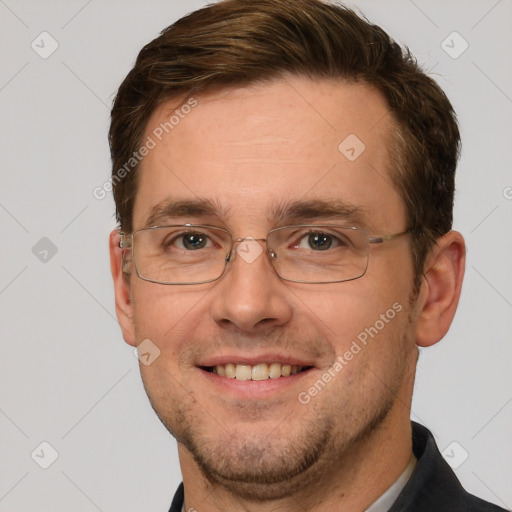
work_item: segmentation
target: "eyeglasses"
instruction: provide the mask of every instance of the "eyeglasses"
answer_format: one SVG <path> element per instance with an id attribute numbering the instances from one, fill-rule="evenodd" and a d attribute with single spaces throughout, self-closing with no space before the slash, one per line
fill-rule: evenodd
<path id="1" fill-rule="evenodd" d="M 370 244 L 381 244 L 407 235 L 410 231 L 384 236 L 369 237 L 366 231 L 358 228 L 335 225 L 298 225 L 275 228 L 269 231 L 265 239 L 241 238 L 234 240 L 229 232 L 222 228 L 206 225 L 185 224 L 143 228 L 122 236 L 119 246 L 124 249 L 132 249 L 126 253 L 132 259 L 138 276 L 145 281 L 169 285 L 201 284 L 215 281 L 221 278 L 230 262 L 234 260 L 236 252 L 248 262 L 264 252 L 259 242 L 266 242 L 268 257 L 276 273 L 281 279 L 292 282 L 318 284 L 343 282 L 358 279 L 366 273 L 368 266 Z M 125 259 L 122 267 L 129 272 L 130 259 Z M 247 245 L 234 250 L 235 243 L 240 244 L 245 241 Z M 252 253 L 249 260 L 243 252 Z"/>

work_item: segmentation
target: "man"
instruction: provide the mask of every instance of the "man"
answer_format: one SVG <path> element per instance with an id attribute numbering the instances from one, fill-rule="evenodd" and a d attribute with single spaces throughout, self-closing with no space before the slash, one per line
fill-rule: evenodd
<path id="1" fill-rule="evenodd" d="M 170 511 L 453 511 L 501 510 L 465 492 L 441 456 L 429 431 L 409 419 L 418 348 L 435 344 L 446 334 L 457 308 L 464 271 L 465 251 L 463 236 L 451 230 L 455 171 L 460 136 L 452 107 L 443 92 L 383 30 L 363 20 L 346 8 L 314 0 L 224 0 L 184 17 L 144 48 L 119 90 L 112 112 L 110 135 L 118 229 L 111 234 L 110 247 L 117 313 L 125 341 L 138 348 L 143 382 L 154 410 L 178 443 L 183 480 Z"/>

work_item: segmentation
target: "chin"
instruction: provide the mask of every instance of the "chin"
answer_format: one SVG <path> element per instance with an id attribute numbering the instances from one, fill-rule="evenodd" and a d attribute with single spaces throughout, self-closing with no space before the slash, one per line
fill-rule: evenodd
<path id="1" fill-rule="evenodd" d="M 332 430 L 325 424 L 319 428 L 318 421 L 313 425 L 302 424 L 301 432 L 290 431 L 285 435 L 277 427 L 273 433 L 255 435 L 246 433 L 225 433 L 214 439 L 201 437 L 201 443 L 196 442 L 198 438 L 189 431 L 190 436 L 180 436 L 179 441 L 191 455 L 204 477 L 213 485 L 223 487 L 231 493 L 246 500 L 260 501 L 281 499 L 292 494 L 297 487 L 306 485 L 318 477 L 316 467 L 327 449 Z"/>

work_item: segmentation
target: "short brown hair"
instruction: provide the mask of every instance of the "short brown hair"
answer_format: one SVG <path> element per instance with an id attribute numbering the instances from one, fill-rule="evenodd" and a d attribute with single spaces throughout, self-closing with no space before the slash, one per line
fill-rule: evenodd
<path id="1" fill-rule="evenodd" d="M 412 249 L 417 286 L 422 273 L 425 257 L 437 238 L 450 230 L 452 224 L 455 171 L 459 154 L 460 138 L 456 118 L 452 106 L 441 88 L 421 70 L 407 48 L 402 49 L 383 29 L 368 22 L 346 7 L 317 0 L 224 0 L 191 13 L 170 26 L 141 50 L 134 66 L 121 85 L 112 109 L 109 140 L 113 165 L 112 174 L 116 216 L 120 229 L 125 232 L 132 231 L 132 214 L 137 185 L 137 164 L 120 179 L 118 172 L 129 160 L 140 145 L 150 115 L 160 103 L 172 98 L 191 95 L 220 87 L 241 86 L 274 80 L 285 74 L 365 83 L 377 89 L 387 100 L 396 129 L 394 135 L 397 150 L 391 152 L 392 178 L 406 205 L 408 229 L 414 230 Z"/>

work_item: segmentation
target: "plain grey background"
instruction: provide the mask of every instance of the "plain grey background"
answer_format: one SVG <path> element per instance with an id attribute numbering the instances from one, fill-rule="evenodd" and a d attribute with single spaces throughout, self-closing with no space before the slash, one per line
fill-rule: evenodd
<path id="1" fill-rule="evenodd" d="M 91 192 L 109 178 L 110 168 L 107 134 L 111 101 L 142 46 L 182 15 L 204 5 L 201 0 L 56 1 L 0 0 L 0 150 L 1 160 L 0 215 L 2 242 L 0 273 L 1 356 L 0 361 L 0 512 L 167 511 L 180 476 L 175 443 L 153 413 L 141 384 L 137 361 L 123 340 L 115 316 L 107 246 L 108 233 L 115 227 L 112 196 L 97 201 Z M 467 271 L 460 306 L 452 329 L 441 343 L 421 353 L 412 418 L 429 426 L 467 490 L 509 509 L 512 505 L 512 385 L 509 368 L 512 360 L 512 236 L 512 174 L 510 169 L 512 138 L 511 0 L 448 1 L 404 0 L 384 1 L 366 0 L 353 3 L 371 20 L 385 28 L 397 41 L 408 44 L 417 58 L 446 91 L 458 112 L 463 138 L 463 156 L 458 170 L 455 227 L 465 235 L 468 247 Z"/>

